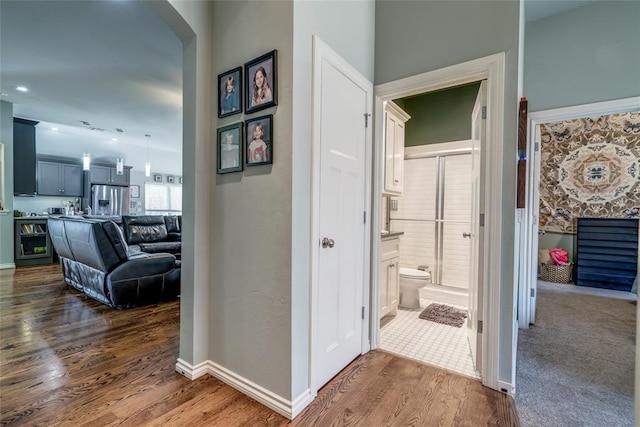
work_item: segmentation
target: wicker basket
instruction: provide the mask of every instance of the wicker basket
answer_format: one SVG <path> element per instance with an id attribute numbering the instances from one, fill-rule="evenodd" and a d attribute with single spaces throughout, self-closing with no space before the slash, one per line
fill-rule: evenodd
<path id="1" fill-rule="evenodd" d="M 566 283 L 564 284 L 572 283 L 572 265 L 558 265 L 540 264 L 540 271 L 539 278 L 546 281 L 558 283 Z"/>

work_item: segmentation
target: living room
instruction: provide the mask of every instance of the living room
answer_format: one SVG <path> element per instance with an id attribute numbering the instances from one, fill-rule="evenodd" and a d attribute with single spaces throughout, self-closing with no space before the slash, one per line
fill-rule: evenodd
<path id="1" fill-rule="evenodd" d="M 9 117 L 35 121 L 35 167 L 26 173 L 35 178 L 35 187 L 26 197 L 14 196 L 7 179 L 3 199 L 4 207 L 18 215 L 42 215 L 51 212 L 64 212 L 65 206 L 74 205 L 75 212 L 99 214 L 98 206 L 91 206 L 91 185 L 95 183 L 89 170 L 81 171 L 82 194 L 53 196 L 50 192 L 38 190 L 46 176 L 38 171 L 37 162 L 41 161 L 84 166 L 85 157 L 89 159 L 88 169 L 105 166 L 124 173 L 127 179 L 118 183 L 129 196 L 122 212 L 133 215 L 150 214 L 181 214 L 182 205 L 182 45 L 173 32 L 141 2 L 121 2 L 114 7 L 104 2 L 11 2 L 3 5 L 2 30 L 2 84 L 3 128 L 10 110 Z M 8 174 L 25 173 L 26 164 L 4 164 Z M 12 239 L 3 239 L 3 256 L 13 245 Z M 13 257 L 2 257 L 0 264 L 11 264 Z M 3 235 L 11 232 L 3 223 Z M 12 150 L 21 142 L 14 138 Z"/>

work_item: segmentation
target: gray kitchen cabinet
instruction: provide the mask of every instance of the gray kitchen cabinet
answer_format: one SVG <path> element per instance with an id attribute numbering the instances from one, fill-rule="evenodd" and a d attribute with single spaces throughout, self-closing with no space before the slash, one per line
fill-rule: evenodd
<path id="1" fill-rule="evenodd" d="M 122 175 L 118 175 L 115 167 L 93 165 L 91 168 L 90 178 L 91 184 L 96 184 L 117 185 L 128 186 L 130 182 L 130 167 L 125 167 Z"/>
<path id="2" fill-rule="evenodd" d="M 37 194 L 51 196 L 67 196 L 78 197 L 83 195 L 82 187 L 82 167 L 79 165 L 40 160 L 37 163 L 38 170 L 37 177 Z"/>

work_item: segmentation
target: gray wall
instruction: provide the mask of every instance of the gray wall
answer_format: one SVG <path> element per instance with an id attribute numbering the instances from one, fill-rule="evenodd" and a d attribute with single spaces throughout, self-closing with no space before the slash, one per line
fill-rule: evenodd
<path id="1" fill-rule="evenodd" d="M 512 376 L 512 346 L 514 322 L 514 296 L 515 288 L 513 284 L 515 201 L 515 151 L 517 132 L 517 97 L 519 10 L 519 1 L 431 1 L 425 2 L 403 1 L 378 1 L 376 6 L 375 80 L 377 84 L 388 82 L 497 53 L 502 51 L 506 52 L 505 121 L 503 147 L 503 188 L 497 190 L 502 192 L 503 207 L 502 212 L 502 254 L 496 254 L 501 262 L 500 313 L 500 344 L 498 366 L 498 379 L 510 383 Z"/>
<path id="2" fill-rule="evenodd" d="M 212 163 L 210 158 L 214 109 L 214 99 L 211 95 L 212 80 L 212 35 L 211 31 L 212 13 L 212 3 L 207 1 L 145 0 L 145 4 L 162 18 L 183 42 L 183 151 L 182 156 L 183 168 L 183 211 L 180 334 L 180 359 L 195 367 L 209 359 L 209 334 L 210 254 L 210 228 L 209 207 Z"/>
<path id="3" fill-rule="evenodd" d="M 292 148 L 291 125 L 292 106 L 293 2 L 275 1 L 266 2 L 235 1 L 213 3 L 213 76 L 239 66 L 273 49 L 278 49 L 278 106 L 249 115 L 241 114 L 218 120 L 217 127 L 273 113 L 273 164 L 245 168 L 244 172 L 216 175 L 215 149 L 211 153 L 211 202 L 209 206 L 212 248 L 211 260 L 210 333 L 209 353 L 212 361 L 285 398 L 291 398 L 291 154 Z M 210 89 L 209 95 L 216 100 L 217 86 Z"/>
<path id="4" fill-rule="evenodd" d="M 430 93 L 401 100 L 404 109 L 412 118 L 405 124 L 405 146 L 415 146 L 471 139 L 471 116 L 481 83 L 472 84 Z"/>
<path id="5" fill-rule="evenodd" d="M 321 39 L 369 80 L 373 81 L 374 58 L 375 3 L 371 1 L 294 1 L 293 45 L 294 58 L 293 71 L 293 101 L 292 192 L 292 221 L 291 225 L 292 267 L 291 271 L 292 325 L 291 335 L 292 397 L 296 397 L 309 387 L 308 378 L 310 301 L 309 303 L 310 253 L 311 201 L 310 197 L 311 181 L 311 127 L 312 49 L 312 34 L 318 35 Z"/>
<path id="6" fill-rule="evenodd" d="M 0 268 L 13 266 L 14 262 L 14 233 L 13 212 L 13 173 L 14 169 L 13 164 L 13 104 L 5 101 L 0 101 L 0 141 L 4 143 L 4 160 L 3 179 L 5 190 L 4 206 L 5 211 L 0 213 Z"/>
<path id="7" fill-rule="evenodd" d="M 640 95 L 640 1 L 599 1 L 569 11 L 528 23 L 525 28 L 524 95 L 529 99 L 529 112 L 630 97 Z"/>
<path id="8" fill-rule="evenodd" d="M 575 261 L 574 252 L 574 247 L 575 235 L 571 234 L 548 233 L 539 236 L 538 248 L 541 249 L 561 248 L 567 251 L 569 255 L 569 257 Z"/>

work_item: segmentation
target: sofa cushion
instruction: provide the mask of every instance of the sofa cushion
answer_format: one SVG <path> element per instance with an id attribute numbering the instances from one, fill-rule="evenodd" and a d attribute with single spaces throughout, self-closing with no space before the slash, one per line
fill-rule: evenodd
<path id="1" fill-rule="evenodd" d="M 118 253 L 112 242 L 111 238 L 107 236 L 103 226 L 104 221 L 97 221 L 82 219 L 64 219 L 64 230 L 67 238 L 67 242 L 73 256 L 73 259 L 94 269 L 104 272 L 108 272 L 114 267 L 123 261 L 121 257 L 122 253 Z"/>
<path id="2" fill-rule="evenodd" d="M 181 251 L 181 242 L 177 242 L 165 241 L 166 242 L 139 243 L 139 246 L 142 251 L 148 253 L 162 253 L 164 252 L 174 254 L 179 254 Z"/>
<path id="3" fill-rule="evenodd" d="M 168 233 L 177 232 L 181 232 L 180 228 L 179 217 L 177 216 L 166 215 L 165 217 L 164 215 L 164 220 L 167 230 Z"/>
<path id="4" fill-rule="evenodd" d="M 106 234 L 113 246 L 120 259 L 124 261 L 129 258 L 129 250 L 121 228 L 113 221 L 105 221 L 102 225 L 104 230 Z"/>
<path id="5" fill-rule="evenodd" d="M 131 245 L 135 244 L 162 241 L 167 239 L 168 233 L 163 216 L 159 215 L 146 215 L 144 216 L 123 216 L 122 219 L 127 243 Z"/>

